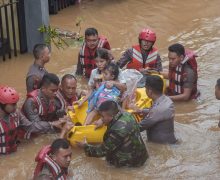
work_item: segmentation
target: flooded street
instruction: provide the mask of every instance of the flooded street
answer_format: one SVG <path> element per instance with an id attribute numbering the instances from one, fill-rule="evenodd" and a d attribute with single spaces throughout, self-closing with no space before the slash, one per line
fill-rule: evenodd
<path id="1" fill-rule="evenodd" d="M 96 27 L 100 33 L 106 36 L 109 40 L 114 56 L 118 60 L 122 52 L 137 42 L 137 37 L 140 30 L 144 27 L 151 27 L 157 32 L 157 40 L 156 45 L 159 49 L 163 62 L 164 67 L 168 66 L 167 51 L 167 47 L 171 44 L 177 42 L 182 43 L 185 47 L 193 49 L 198 54 L 199 74 L 199 88 L 201 92 L 201 97 L 198 102 L 193 101 L 185 103 L 176 103 L 175 131 L 176 135 L 179 140 L 179 144 L 173 145 L 160 145 L 146 142 L 150 157 L 142 168 L 125 168 L 117 169 L 108 165 L 103 158 L 92 158 L 86 157 L 83 151 L 77 148 L 73 148 L 73 154 L 70 171 L 80 179 L 133 179 L 220 179 L 220 128 L 218 128 L 220 102 L 215 100 L 214 91 L 214 87 L 217 79 L 220 78 L 220 21 L 219 0 L 212 0 L 211 2 L 206 0 L 187 0 L 183 1 L 171 0 L 164 1 L 142 0 L 137 1 L 131 0 L 95 0 L 93 1 L 83 1 L 80 5 L 72 6 L 59 12 L 59 14 L 50 16 L 50 22 L 53 27 L 58 27 L 68 30 L 77 31 L 75 23 L 78 16 L 83 18 L 82 29 L 89 27 Z M 44 135 L 30 141 L 24 141 L 19 147 L 17 152 L 11 155 L 0 157 L 0 179 L 6 180 L 10 179 L 31 179 L 35 166 L 34 159 L 36 154 L 42 146 L 51 142 L 58 135 Z M 22 96 L 20 103 L 25 99 L 25 78 L 28 68 L 33 62 L 32 55 L 25 54 L 13 59 L 0 62 L 0 84 L 7 84 L 16 88 Z M 70 73 L 74 72 L 79 48 L 70 47 L 63 50 L 58 50 L 53 46 L 51 61 L 46 66 L 49 72 L 53 72 L 61 76 L 66 73 Z M 81 88 L 86 86 L 84 82 L 79 81 L 79 87 Z M 146 136 L 143 132 L 144 139 L 146 140 Z"/>

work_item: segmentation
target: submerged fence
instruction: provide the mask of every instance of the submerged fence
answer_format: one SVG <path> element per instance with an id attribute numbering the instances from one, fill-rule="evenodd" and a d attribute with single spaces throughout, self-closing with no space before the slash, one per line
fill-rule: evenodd
<path id="1" fill-rule="evenodd" d="M 26 35 L 25 26 L 24 5 L 24 0 L 22 1 L 8 0 L 6 4 L 4 1 L 0 2 L 0 56 L 2 56 L 4 62 L 6 59 L 6 57 L 11 58 L 13 55 L 16 56 L 19 49 L 21 53 L 23 53 L 27 51 Z"/>

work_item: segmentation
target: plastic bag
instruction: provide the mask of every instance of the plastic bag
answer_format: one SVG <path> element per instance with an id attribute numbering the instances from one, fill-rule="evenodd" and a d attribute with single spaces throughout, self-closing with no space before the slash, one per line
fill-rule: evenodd
<path id="1" fill-rule="evenodd" d="M 122 100 L 126 98 L 128 96 L 132 96 L 136 90 L 138 82 L 143 78 L 143 75 L 138 71 L 134 69 L 126 69 L 122 71 L 122 75 L 126 81 L 127 90 L 126 91 L 123 95 Z"/>

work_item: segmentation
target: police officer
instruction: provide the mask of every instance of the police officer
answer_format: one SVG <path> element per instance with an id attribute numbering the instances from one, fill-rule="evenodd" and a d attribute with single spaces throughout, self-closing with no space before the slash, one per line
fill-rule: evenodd
<path id="1" fill-rule="evenodd" d="M 38 128 L 41 133 L 54 132 L 54 127 L 59 128 L 61 128 L 61 124 L 65 122 L 64 121 L 63 119 L 56 120 L 59 118 L 56 113 L 55 99 L 56 93 L 58 89 L 59 83 L 60 82 L 58 77 L 55 74 L 49 73 L 45 75 L 44 76 L 41 82 L 41 88 L 33 91 L 30 93 L 28 93 L 26 100 L 23 105 L 22 110 L 23 114 L 32 122 L 38 123 Z"/>
<path id="2" fill-rule="evenodd" d="M 147 96 L 153 100 L 153 104 L 151 108 L 149 109 L 145 109 L 138 112 L 142 112 L 145 116 L 141 122 L 139 124 L 141 132 L 142 131 L 146 130 L 147 132 L 148 141 L 159 143 L 168 143 L 172 144 L 176 142 L 176 139 L 174 133 L 174 106 L 172 100 L 167 96 L 163 95 L 163 81 L 159 76 L 153 75 L 155 76 L 148 76 L 146 80 L 146 86 L 145 84 L 146 92 Z"/>
<path id="3" fill-rule="evenodd" d="M 36 44 L 34 47 L 33 51 L 34 59 L 34 64 L 31 65 L 28 72 L 26 76 L 26 83 L 27 93 L 28 93 L 34 90 L 39 88 L 41 80 L 43 77 L 47 72 L 47 71 L 44 66 L 45 66 L 45 64 L 49 62 L 51 53 L 47 45 L 45 44 Z"/>
<path id="4" fill-rule="evenodd" d="M 79 146 L 84 148 L 85 152 L 87 156 L 96 157 L 101 157 L 105 156 L 107 161 L 108 162 L 116 167 L 127 166 L 135 167 L 143 165 L 148 157 L 148 154 L 144 143 L 140 134 L 139 126 L 132 115 L 126 112 L 121 112 L 118 107 L 117 103 L 113 101 L 105 101 L 99 106 L 99 111 L 103 119 L 103 123 L 107 126 L 107 131 L 105 132 L 103 140 L 104 140 L 103 144 L 97 146 L 88 144 L 85 142 L 78 142 Z"/>

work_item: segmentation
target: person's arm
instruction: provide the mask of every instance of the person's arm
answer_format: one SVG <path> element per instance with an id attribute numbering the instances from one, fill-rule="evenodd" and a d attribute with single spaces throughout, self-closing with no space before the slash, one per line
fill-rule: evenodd
<path id="1" fill-rule="evenodd" d="M 86 96 L 85 96 L 81 99 L 73 103 L 80 105 L 78 106 L 80 106 L 88 100 L 91 95 L 93 91 L 93 88 L 90 86 L 88 86 L 88 90 Z"/>
<path id="2" fill-rule="evenodd" d="M 183 93 L 178 95 L 170 96 L 169 97 L 174 101 L 186 101 L 190 100 L 191 95 L 194 85 L 194 84 L 196 80 L 196 75 L 194 71 L 190 68 L 186 68 L 185 70 L 184 77 L 185 75 L 183 82 Z"/>
<path id="3" fill-rule="evenodd" d="M 172 103 L 167 109 L 165 106 L 161 106 L 153 107 L 140 123 L 139 122 L 140 131 L 146 130 L 150 128 L 159 122 L 162 121 L 169 119 L 172 119 L 170 118 L 174 117 L 174 107 Z"/>
<path id="4" fill-rule="evenodd" d="M 191 96 L 192 88 L 184 88 L 183 91 L 184 91 L 183 94 L 176 95 L 172 96 L 168 96 L 174 101 L 188 101 L 189 100 Z"/>
<path id="5" fill-rule="evenodd" d="M 30 76 L 26 79 L 26 83 L 27 93 L 28 93 L 38 88 L 39 82 L 40 81 L 39 77 L 38 77 L 34 75 L 31 76 Z"/>
<path id="6" fill-rule="evenodd" d="M 83 75 L 83 65 L 81 63 L 80 58 L 80 54 L 78 54 L 78 60 L 76 72 L 75 74 L 77 75 L 81 75 L 79 76 Z"/>
<path id="7" fill-rule="evenodd" d="M 156 66 L 156 70 L 160 72 L 163 71 L 162 62 L 160 55 L 158 53 L 157 57 Z"/>
<path id="8" fill-rule="evenodd" d="M 128 64 L 128 63 L 132 61 L 132 52 L 133 54 L 132 49 L 131 47 L 130 49 L 128 49 L 124 52 L 122 56 L 119 60 L 117 64 L 118 64 L 120 68 L 122 68 Z"/>
<path id="9" fill-rule="evenodd" d="M 104 144 L 99 145 L 95 145 L 85 144 L 84 149 L 87 156 L 96 157 L 102 157 L 106 155 L 106 153 L 110 154 L 114 152 L 120 145 L 121 147 L 122 140 L 123 138 L 118 135 L 117 132 L 113 131 L 109 134 L 109 135 L 107 139 L 102 143 Z"/>
<path id="10" fill-rule="evenodd" d="M 114 86 L 119 89 L 121 93 L 125 92 L 127 88 L 126 85 L 126 84 L 118 82 L 119 81 L 107 81 L 106 84 L 107 89 L 108 88 L 112 88 Z"/>

